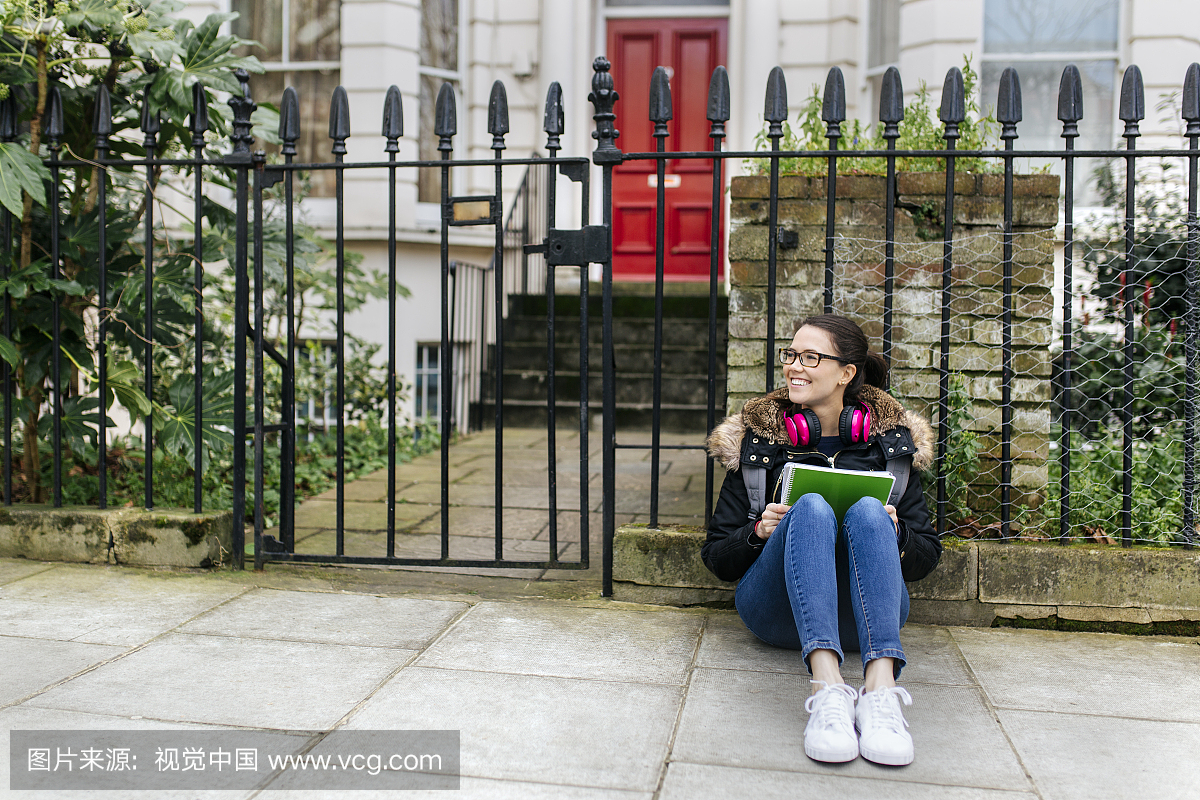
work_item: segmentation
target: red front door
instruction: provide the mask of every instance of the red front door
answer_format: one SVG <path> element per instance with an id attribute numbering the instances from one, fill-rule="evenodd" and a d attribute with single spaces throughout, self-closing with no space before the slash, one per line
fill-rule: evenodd
<path id="1" fill-rule="evenodd" d="M 668 125 L 667 151 L 708 151 L 712 146 L 706 114 L 708 89 L 713 70 L 726 59 L 727 19 L 698 18 L 694 19 L 635 19 L 609 20 L 607 46 L 617 92 L 616 125 L 621 134 L 618 145 L 625 153 L 654 151 L 653 125 L 648 118 L 650 79 L 657 65 L 669 69 L 674 118 Z M 665 181 L 665 239 L 664 276 L 667 281 L 707 281 L 710 271 L 713 165 L 709 160 L 668 160 Z M 656 166 L 653 160 L 626 163 L 615 168 L 613 179 L 613 271 L 618 280 L 654 280 L 656 257 Z M 718 243 L 718 253 L 723 249 L 723 237 Z M 723 258 L 719 258 L 718 269 L 723 270 Z"/>

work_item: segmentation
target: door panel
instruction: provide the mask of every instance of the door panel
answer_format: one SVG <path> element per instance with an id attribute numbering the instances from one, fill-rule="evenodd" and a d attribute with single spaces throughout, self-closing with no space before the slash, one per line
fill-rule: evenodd
<path id="1" fill-rule="evenodd" d="M 725 60 L 727 19 L 700 18 L 696 19 L 634 19 L 608 21 L 608 47 L 616 89 L 620 98 L 615 107 L 616 125 L 621 134 L 618 144 L 624 152 L 650 152 L 656 149 L 652 123 L 648 119 L 650 79 L 656 66 L 665 66 L 671 76 L 673 118 L 668 124 L 667 151 L 710 151 L 709 124 L 706 118 L 708 89 L 713 69 Z M 664 280 L 672 281 L 696 281 L 709 279 L 711 233 L 712 161 L 679 160 L 666 163 Z M 655 276 L 656 177 L 654 160 L 625 163 L 613 169 L 614 227 L 614 275 L 618 280 L 651 281 Z"/>

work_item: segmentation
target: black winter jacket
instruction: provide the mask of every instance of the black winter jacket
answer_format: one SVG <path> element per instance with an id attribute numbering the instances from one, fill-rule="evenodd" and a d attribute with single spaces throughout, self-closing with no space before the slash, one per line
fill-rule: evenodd
<path id="1" fill-rule="evenodd" d="M 707 442 L 709 453 L 728 470 L 702 548 L 702 557 L 709 570 L 724 581 L 740 580 L 761 552 L 761 548 L 748 541 L 759 518 L 749 519 L 750 501 L 740 466 L 744 465 L 767 466 L 768 502 L 779 502 L 775 493 L 784 464 L 794 461 L 830 466 L 829 460 L 814 447 L 791 446 L 783 421 L 792 408 L 786 387 L 748 402 L 740 415 L 728 417 L 712 431 Z M 910 582 L 924 578 L 938 563 L 942 548 L 929 517 L 918 472 L 928 469 L 934 460 L 934 435 L 928 422 L 904 408 L 886 392 L 866 385 L 858 397 L 872 409 L 871 437 L 864 443 L 844 446 L 834 457 L 834 465 L 840 469 L 883 470 L 889 457 L 911 455 L 914 467 L 904 493 L 896 504 L 900 530 L 898 541 L 903 579 Z"/>

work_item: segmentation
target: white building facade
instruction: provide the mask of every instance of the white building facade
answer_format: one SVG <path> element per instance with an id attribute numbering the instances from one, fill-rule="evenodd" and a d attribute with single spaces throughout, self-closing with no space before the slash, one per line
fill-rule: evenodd
<path id="1" fill-rule="evenodd" d="M 399 159 L 438 158 L 431 111 L 440 83 L 451 81 L 459 102 L 454 158 L 492 158 L 486 116 L 493 81 L 506 83 L 511 119 L 507 154 L 521 157 L 543 149 L 542 114 L 547 85 L 556 80 L 562 85 L 566 123 L 562 156 L 585 156 L 593 150 L 591 106 L 588 101 L 594 56 L 608 53 L 616 75 L 625 65 L 607 49 L 616 41 L 648 40 L 689 20 L 697 31 L 715 31 L 707 58 L 728 66 L 732 91 L 727 148 L 750 149 L 761 128 L 766 75 L 779 64 L 787 77 L 793 117 L 814 84 L 822 86 L 830 66 L 839 66 L 846 77 L 848 116 L 869 121 L 877 116 L 879 79 L 888 66 L 898 66 L 908 95 L 925 82 L 936 108 L 945 72 L 968 57 L 981 76 L 983 104 L 993 103 L 1001 69 L 1015 65 L 1022 79 L 1025 118 L 1020 128 L 1022 146 L 1061 147 L 1056 111 L 1059 74 L 1067 63 L 1076 63 L 1084 76 L 1085 117 L 1078 148 L 1114 146 L 1121 134 L 1116 101 L 1124 68 L 1137 63 L 1144 75 L 1148 114 L 1139 148 L 1176 145 L 1180 127 L 1153 110 L 1162 95 L 1180 90 L 1187 65 L 1200 59 L 1200 4 L 1193 0 L 692 0 L 204 0 L 192 1 L 197 17 L 213 11 L 239 11 L 233 30 L 265 45 L 257 54 L 269 70 L 253 82 L 254 98 L 275 103 L 286 84 L 300 92 L 305 132 L 298 160 L 332 161 L 326 130 L 330 92 L 339 83 L 349 92 L 351 128 L 346 161 L 384 159 L 380 123 L 385 93 L 393 83 L 402 91 L 406 127 Z M 437 187 L 405 174 L 400 187 L 397 211 L 399 280 L 413 292 L 398 308 L 398 372 L 411 384 L 418 369 L 429 370 L 427 346 L 440 340 L 440 255 Z M 387 192 L 384 173 L 346 173 L 346 246 L 365 255 L 365 267 L 387 271 Z M 451 229 L 451 259 L 483 266 L 491 259 L 494 231 L 482 227 Z M 387 341 L 387 305 L 375 301 L 350 317 L 347 330 L 372 341 Z M 329 185 L 317 181 L 302 211 L 308 221 L 331 235 L 333 208 Z M 454 188 L 457 194 L 488 194 L 493 186 L 491 169 L 463 171 Z M 558 227 L 578 227 L 579 194 L 561 181 Z M 645 104 L 628 97 L 617 103 L 618 129 L 627 114 L 645 120 Z M 437 416 L 428 399 L 410 398 L 409 415 Z M 686 46 L 678 45 L 676 70 L 688 69 Z M 506 189 L 511 197 L 521 176 L 510 169 Z M 599 220 L 600 196 L 594 195 L 592 221 Z M 654 50 L 630 69 L 654 62 Z M 649 82 L 649 73 L 627 79 Z"/>

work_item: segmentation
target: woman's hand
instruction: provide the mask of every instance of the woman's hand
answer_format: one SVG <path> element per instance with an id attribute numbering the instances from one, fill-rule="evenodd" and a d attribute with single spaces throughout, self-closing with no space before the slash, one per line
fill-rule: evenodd
<path id="1" fill-rule="evenodd" d="M 896 507 L 890 504 L 884 506 L 885 510 L 891 518 L 896 528 L 897 536 L 900 533 L 899 524 Z"/>
<path id="2" fill-rule="evenodd" d="M 766 541 L 771 535 L 781 519 L 786 515 L 791 506 L 777 503 L 771 503 L 766 506 L 763 512 L 761 519 L 756 529 L 756 534 L 759 539 Z"/>

